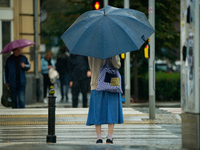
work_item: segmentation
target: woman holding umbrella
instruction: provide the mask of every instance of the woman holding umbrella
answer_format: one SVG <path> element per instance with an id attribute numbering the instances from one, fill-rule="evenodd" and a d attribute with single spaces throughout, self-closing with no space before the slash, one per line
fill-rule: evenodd
<path id="1" fill-rule="evenodd" d="M 121 95 L 120 93 L 116 93 L 105 91 L 96 91 L 98 79 L 101 67 L 106 63 L 106 58 L 105 60 L 97 58 L 91 57 L 89 57 L 88 60 L 91 72 L 91 94 L 89 110 L 88 117 L 86 125 L 95 125 L 97 135 L 97 139 L 96 143 L 103 143 L 103 141 L 101 135 L 101 125 L 104 124 L 108 124 L 108 134 L 106 142 L 108 144 L 112 144 L 113 142 L 112 136 L 114 128 L 114 124 L 119 124 L 124 123 L 123 117 L 122 104 L 121 99 Z M 117 55 L 112 57 L 109 60 L 109 64 L 114 67 L 118 69 L 121 67 L 120 57 Z"/>
<path id="2" fill-rule="evenodd" d="M 21 48 L 19 47 L 12 50 L 13 54 L 8 57 L 5 63 L 5 78 L 6 86 L 10 86 L 9 87 L 13 95 L 13 108 L 25 108 L 25 96 L 26 80 L 25 71 L 29 70 L 31 65 L 30 64 L 26 56 L 22 55 L 21 52 Z"/>
<path id="3" fill-rule="evenodd" d="M 21 50 L 26 47 L 29 46 L 34 45 L 35 43 L 29 40 L 25 39 L 19 39 L 21 40 L 16 40 L 9 43 L 4 47 L 1 53 L 1 54 L 13 52 L 13 54 L 9 56 L 6 60 L 5 65 L 5 74 L 4 72 L 5 78 L 4 77 L 6 85 L 7 86 L 9 86 L 13 96 L 12 103 L 13 101 L 13 108 L 25 108 L 25 94 L 26 82 L 26 78 L 25 71 L 29 70 L 31 66 L 26 56 L 22 55 L 22 54 Z"/>
<path id="4" fill-rule="evenodd" d="M 126 9 L 116 8 L 111 6 L 107 6 L 102 9 L 98 10 L 88 11 L 84 13 L 76 19 L 74 23 L 65 31 L 61 37 L 63 41 L 68 48 L 71 54 L 75 54 L 80 55 L 89 56 L 89 63 L 91 71 L 91 95 L 87 125 L 95 125 L 98 139 L 96 143 L 102 143 L 101 132 L 101 124 L 108 124 L 108 135 L 106 143 L 113 143 L 112 139 L 112 135 L 115 123 L 123 123 L 122 107 L 121 101 L 121 97 L 120 93 L 114 93 L 106 91 L 97 91 L 97 83 L 100 71 L 101 66 L 106 63 L 106 59 L 111 57 L 110 62 L 115 68 L 119 69 L 121 65 L 119 56 L 117 55 L 128 52 L 139 50 L 146 40 L 155 32 L 153 28 L 146 17 L 144 13 L 136 10 L 130 9 Z"/>

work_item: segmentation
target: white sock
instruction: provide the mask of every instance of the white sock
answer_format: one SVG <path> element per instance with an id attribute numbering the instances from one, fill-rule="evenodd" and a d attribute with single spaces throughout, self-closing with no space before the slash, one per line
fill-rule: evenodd
<path id="1" fill-rule="evenodd" d="M 108 134 L 107 139 L 113 140 L 112 139 L 112 134 Z"/>
<path id="2" fill-rule="evenodd" d="M 97 134 L 97 139 L 102 139 L 101 134 Z"/>

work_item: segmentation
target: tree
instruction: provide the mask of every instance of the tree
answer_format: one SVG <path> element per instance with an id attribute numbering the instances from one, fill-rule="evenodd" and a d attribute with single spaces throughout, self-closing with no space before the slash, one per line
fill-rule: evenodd
<path id="1" fill-rule="evenodd" d="M 156 57 L 161 59 L 166 58 L 173 62 L 174 61 L 179 58 L 179 53 L 177 56 L 177 49 L 179 49 L 179 43 L 180 35 L 179 31 L 175 29 L 175 22 L 179 22 L 179 18 L 180 8 L 179 10 L 180 0 L 156 0 L 155 3 L 155 53 Z M 41 23 L 41 37 L 42 43 L 51 44 L 50 37 L 60 37 L 69 26 L 83 13 L 89 10 L 92 10 L 92 0 L 61 0 L 57 1 L 53 0 L 42 0 L 42 8 L 46 9 L 48 13 L 47 20 Z M 131 52 L 131 63 L 134 69 L 132 72 L 134 73 L 138 72 L 138 74 L 143 74 L 148 72 L 148 62 L 143 56 L 142 52 L 135 54 L 137 52 Z M 130 2 L 130 8 L 138 10 L 144 12 L 148 18 L 148 0 L 135 0 Z M 109 0 L 109 5 L 121 8 L 125 7 L 124 6 L 124 0 Z M 137 86 L 137 74 L 133 74 L 132 77 L 136 76 L 135 77 L 135 83 Z M 60 40 L 60 45 L 64 44 Z M 143 51 L 142 47 L 140 51 Z"/>
<path id="2" fill-rule="evenodd" d="M 177 50 L 179 47 L 180 32 L 175 29 L 175 23 L 178 22 L 179 24 L 179 18 L 180 8 L 179 10 L 180 1 L 178 0 L 156 0 L 155 3 L 155 52 L 156 58 L 160 58 L 161 59 L 165 58 L 168 59 L 173 62 L 174 61 L 179 58 L 179 54 L 177 54 Z M 135 86 L 132 89 L 134 90 L 130 92 L 135 95 L 134 96 L 135 101 L 138 101 L 138 74 L 143 74 L 148 72 L 148 62 L 144 57 L 142 52 L 138 53 L 139 52 L 131 52 L 131 61 L 133 73 L 134 74 L 130 76 L 134 79 L 132 86 L 133 84 Z M 135 1 L 130 1 L 130 8 L 138 10 L 144 12 L 148 18 L 148 0 L 133 0 Z M 123 7 L 123 1 L 121 0 L 109 0 L 110 4 L 116 7 L 124 8 Z M 143 51 L 144 47 L 143 45 L 139 51 Z"/>
<path id="3" fill-rule="evenodd" d="M 161 58 L 167 58 L 172 62 L 179 58 L 179 54 L 177 57 L 176 51 L 177 47 L 178 49 L 180 45 L 180 32 L 175 29 L 175 23 L 178 23 L 179 26 L 180 22 L 179 24 L 180 17 L 179 19 L 180 9 L 180 1 L 178 0 L 170 0 L 164 1 L 160 0 L 156 0 L 155 6 L 156 12 L 155 18 L 156 22 L 155 24 L 156 32 L 155 36 L 156 46 L 155 53 L 156 51 L 156 57 Z"/>
<path id="4" fill-rule="evenodd" d="M 92 1 L 90 0 L 61 0 L 57 1 L 53 0 L 43 0 L 41 6 L 41 7 L 47 11 L 48 15 L 47 19 L 43 22 L 41 24 L 41 41 L 49 46 L 51 45 L 51 37 L 60 37 L 71 25 L 81 14 L 89 10 L 92 10 L 92 4 L 91 6 Z M 63 45 L 63 41 L 62 43 L 61 39 L 59 45 Z"/>
<path id="5" fill-rule="evenodd" d="M 180 9 L 180 1 L 178 0 L 164 0 L 166 1 L 160 0 L 156 0 L 155 3 L 155 46 L 155 51 L 156 57 L 161 59 L 163 58 L 167 58 L 172 62 L 179 58 L 179 55 L 176 55 L 176 51 L 179 47 L 180 41 L 179 43 L 180 38 L 180 34 L 179 30 L 175 29 L 175 26 L 177 22 L 179 24 L 180 17 L 179 19 Z M 148 18 L 148 0 L 133 0 L 135 1 L 130 1 L 130 8 L 138 10 L 144 12 Z M 110 4 L 111 5 L 117 7 L 123 8 L 123 0 L 109 0 Z"/>
<path id="6" fill-rule="evenodd" d="M 156 48 L 155 53 L 157 58 L 167 58 L 172 61 L 176 61 L 174 60 L 177 59 L 176 50 L 179 46 L 180 33 L 175 28 L 175 23 L 179 21 L 179 14 L 180 8 L 179 10 L 180 0 L 156 0 L 155 5 L 155 28 L 156 32 L 155 36 Z M 47 19 L 41 23 L 41 34 L 42 42 L 50 44 L 50 40 L 49 38 L 54 36 L 59 38 L 69 26 L 83 13 L 89 10 L 92 10 L 92 0 L 61 0 L 57 1 L 53 0 L 42 0 L 41 7 L 47 11 L 48 15 Z M 138 10 L 144 12 L 148 18 L 148 0 L 135 0 L 130 2 L 130 8 Z M 123 8 L 124 2 L 123 0 L 109 0 L 109 5 L 121 8 Z"/>

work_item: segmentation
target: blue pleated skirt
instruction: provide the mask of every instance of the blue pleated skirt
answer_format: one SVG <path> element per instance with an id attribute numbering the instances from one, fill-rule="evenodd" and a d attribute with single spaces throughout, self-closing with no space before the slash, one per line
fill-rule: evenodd
<path id="1" fill-rule="evenodd" d="M 86 125 L 93 125 L 112 124 L 119 124 L 124 123 L 122 106 L 121 95 L 120 93 L 116 93 L 104 91 L 100 91 L 92 90 L 91 93 L 89 109 L 87 121 Z"/>

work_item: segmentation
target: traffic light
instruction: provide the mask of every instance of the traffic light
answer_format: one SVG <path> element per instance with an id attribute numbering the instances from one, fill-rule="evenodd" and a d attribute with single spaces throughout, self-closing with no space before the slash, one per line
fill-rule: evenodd
<path id="1" fill-rule="evenodd" d="M 150 41 L 150 37 L 149 37 L 146 45 L 144 49 L 144 56 L 146 59 L 150 58 L 150 47 L 149 43 Z"/>
<path id="2" fill-rule="evenodd" d="M 103 0 L 93 0 L 93 8 L 94 10 L 98 10 L 102 8 L 103 8 Z"/>
<path id="3" fill-rule="evenodd" d="M 123 53 L 121 55 L 121 59 L 125 59 L 126 55 L 127 54 Z"/>

